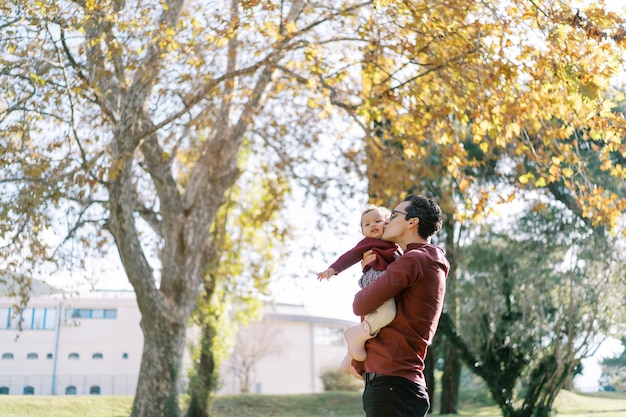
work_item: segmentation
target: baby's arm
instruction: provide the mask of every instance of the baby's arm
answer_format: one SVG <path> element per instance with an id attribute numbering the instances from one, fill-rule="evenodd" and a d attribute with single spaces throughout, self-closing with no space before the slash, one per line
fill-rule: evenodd
<path id="1" fill-rule="evenodd" d="M 336 274 L 335 270 L 331 267 L 326 270 L 317 274 L 318 280 L 327 279 L 329 279 Z"/>
<path id="2" fill-rule="evenodd" d="M 383 241 L 379 239 L 367 237 L 363 239 L 353 248 L 339 257 L 327 270 L 317 274 L 318 280 L 327 279 L 341 272 L 355 264 L 361 261 L 364 252 L 369 250 L 373 247 L 379 247 Z M 370 262 L 376 260 L 376 254 L 373 254 Z"/>

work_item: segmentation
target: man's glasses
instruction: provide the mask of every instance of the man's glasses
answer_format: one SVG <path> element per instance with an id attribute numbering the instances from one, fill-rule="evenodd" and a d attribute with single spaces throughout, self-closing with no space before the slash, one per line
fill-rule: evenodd
<path id="1" fill-rule="evenodd" d="M 408 216 L 408 213 L 397 210 L 393 210 L 391 213 L 390 217 L 390 221 L 397 217 L 397 214 L 401 214 L 407 216 Z"/>

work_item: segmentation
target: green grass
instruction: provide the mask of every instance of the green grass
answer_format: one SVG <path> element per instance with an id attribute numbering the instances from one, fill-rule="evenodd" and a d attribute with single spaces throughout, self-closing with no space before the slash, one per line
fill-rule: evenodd
<path id="1" fill-rule="evenodd" d="M 213 402 L 212 417 L 359 417 L 363 417 L 360 393 L 336 393 L 296 395 L 242 395 L 217 397 Z M 109 396 L 0 396 L 0 417 L 129 417 L 133 397 Z M 579 394 L 563 391 L 556 400 L 556 417 L 626 417 L 626 394 L 607 393 L 587 394 Z M 472 417 L 501 416 L 499 409 L 486 399 L 483 393 L 462 393 L 458 416 Z"/>
<path id="2" fill-rule="evenodd" d="M 566 391 L 562 391 L 555 402 L 556 408 L 559 412 L 556 417 L 626 417 L 626 394 L 622 393 L 604 393 L 584 394 L 576 394 Z"/>
<path id="3" fill-rule="evenodd" d="M 133 398 L 129 396 L 0 396 L 0 416 L 5 417 L 117 417 L 129 417 Z"/>
<path id="4" fill-rule="evenodd" d="M 361 400 L 359 393 L 333 392 L 314 395 L 309 394 L 301 395 L 268 396 L 250 395 L 225 396 L 216 398 L 213 402 L 212 417 L 307 417 L 323 417 L 327 416 L 340 417 L 350 417 L 363 416 Z"/>

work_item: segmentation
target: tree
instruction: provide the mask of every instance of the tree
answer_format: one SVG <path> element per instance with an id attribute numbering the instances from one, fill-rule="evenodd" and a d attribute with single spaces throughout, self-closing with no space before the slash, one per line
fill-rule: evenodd
<path id="1" fill-rule="evenodd" d="M 178 389 L 187 323 L 196 302 L 210 259 L 214 259 L 217 248 L 210 229 L 229 189 L 239 177 L 238 158 L 245 138 L 258 137 L 275 156 L 264 168 L 270 177 L 277 166 L 288 172 L 290 150 L 301 150 L 300 159 L 312 153 L 320 132 L 319 117 L 326 117 L 327 96 L 315 93 L 315 79 L 309 76 L 316 52 L 315 44 L 321 35 L 326 46 L 342 40 L 331 27 L 344 27 L 361 5 L 300 2 L 231 2 L 225 14 L 221 3 L 173 1 L 104 2 L 78 1 L 46 2 L 11 1 L 3 3 L 0 43 L 4 51 L 1 72 L 3 102 L 0 112 L 3 191 L 0 212 L 3 268 L 18 270 L 39 267 L 47 261 L 62 268 L 79 269 L 87 251 L 107 251 L 112 240 L 137 297 L 144 336 L 144 350 L 132 416 L 179 416 Z"/>
<path id="2" fill-rule="evenodd" d="M 187 417 L 201 417 L 210 415 L 210 394 L 214 389 L 220 376 L 217 370 L 232 348 L 232 342 L 240 326 L 246 326 L 262 312 L 263 303 L 259 300 L 267 297 L 270 276 L 273 270 L 274 258 L 282 256 L 281 246 L 288 235 L 288 224 L 280 220 L 278 215 L 289 192 L 289 183 L 286 179 L 273 181 L 259 180 L 263 175 L 248 164 L 246 172 L 228 192 L 228 201 L 221 207 L 213 227 L 213 240 L 218 246 L 204 278 L 204 290 L 198 301 L 198 305 L 192 317 L 192 324 L 199 329 L 200 335 L 198 343 L 193 349 L 194 366 L 191 374 L 189 387 L 190 403 L 187 412 Z M 240 158 L 240 165 L 244 165 L 247 158 Z M 236 305 L 236 314 L 232 312 Z"/>
<path id="3" fill-rule="evenodd" d="M 245 329 L 238 333 L 236 346 L 233 354 L 230 360 L 230 366 L 239 384 L 240 393 L 250 393 L 252 384 L 255 380 L 256 368 L 260 360 L 270 356 L 281 354 L 288 343 L 284 338 L 280 329 L 273 329 L 267 325 L 261 323 L 249 328 Z"/>
<path id="4" fill-rule="evenodd" d="M 513 1 L 503 7 L 497 2 L 454 1 L 432 2 L 386 2 L 369 21 L 370 42 L 365 55 L 363 99 L 355 109 L 366 132 L 369 191 L 374 201 L 387 204 L 391 198 L 395 201 L 407 192 L 425 192 L 441 201 L 449 223 L 443 232 L 446 249 L 454 258 L 460 231 L 472 221 L 488 215 L 496 204 L 508 202 L 523 190 L 537 189 L 563 202 L 580 217 L 594 226 L 616 228 L 625 208 L 623 155 L 626 146 L 623 115 L 612 110 L 622 94 L 609 91 L 611 80 L 618 72 L 619 57 L 624 46 L 623 18 L 595 4 L 585 9 L 575 9 L 566 2 L 535 2 Z M 451 366 L 450 388 L 444 387 L 442 413 L 456 412 L 454 388 L 460 375 L 458 366 Z M 458 316 L 454 292 L 456 277 L 452 271 L 446 307 L 454 322 Z M 616 179 L 600 185 L 595 181 L 594 167 L 600 167 L 607 177 Z M 449 353 L 446 359 L 453 362 L 455 354 Z M 495 183 L 510 186 L 497 189 Z"/>
<path id="5" fill-rule="evenodd" d="M 561 204 L 546 203 L 539 200 L 534 206 L 511 219 L 502 218 L 494 229 L 475 233 L 464 247 L 459 267 L 463 285 L 459 290 L 460 324 L 455 327 L 446 314 L 441 323 L 459 349 L 462 358 L 470 370 L 483 378 L 496 402 L 506 417 L 548 416 L 558 393 L 580 369 L 580 360 L 591 355 L 599 341 L 598 335 L 607 334 L 620 322 L 624 313 L 619 294 L 623 294 L 623 283 L 619 277 L 625 272 L 621 261 L 623 253 L 611 238 L 597 235 Z"/>
<path id="6" fill-rule="evenodd" d="M 489 207 L 491 183 L 481 183 L 480 167 L 491 166 L 502 179 L 511 182 L 510 195 L 521 189 L 549 189 L 554 183 L 562 188 L 561 194 L 580 215 L 597 225 L 615 226 L 625 208 L 624 196 L 613 190 L 595 186 L 589 175 L 588 158 L 596 160 L 604 172 L 618 180 L 624 179 L 623 162 L 619 155 L 624 153 L 624 117 L 613 110 L 620 95 L 609 94 L 611 80 L 619 71 L 619 57 L 625 44 L 621 17 L 596 5 L 577 11 L 564 3 L 514 1 L 506 8 L 487 3 L 453 0 L 429 5 L 412 2 L 389 2 L 370 18 L 366 33 L 375 35 L 364 49 L 364 87 L 361 101 L 353 108 L 367 134 L 370 164 L 378 168 L 381 158 L 394 158 L 413 168 L 404 179 L 383 174 L 389 171 L 370 169 L 369 179 L 378 182 L 376 191 L 381 197 L 398 194 L 397 179 L 404 183 L 436 177 L 421 169 L 421 163 L 436 157 L 441 167 L 436 173 L 448 173 L 461 194 L 459 213 L 452 212 L 459 221 L 482 213 Z M 346 85 L 344 95 L 360 96 Z M 495 201 L 507 201 L 508 194 Z"/>

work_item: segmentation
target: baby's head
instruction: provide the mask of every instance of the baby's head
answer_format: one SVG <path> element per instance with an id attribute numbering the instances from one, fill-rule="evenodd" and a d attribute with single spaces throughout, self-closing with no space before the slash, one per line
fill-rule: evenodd
<path id="1" fill-rule="evenodd" d="M 387 208 L 374 205 L 368 205 L 362 213 L 361 220 L 361 226 L 362 232 L 365 237 L 378 238 L 382 238 L 384 231 L 384 224 L 389 218 L 391 213 Z"/>

